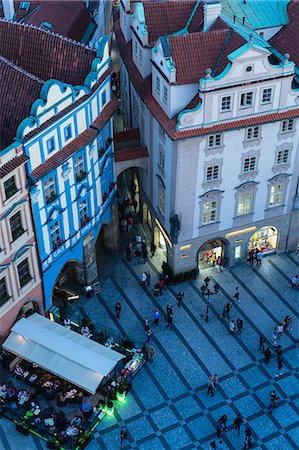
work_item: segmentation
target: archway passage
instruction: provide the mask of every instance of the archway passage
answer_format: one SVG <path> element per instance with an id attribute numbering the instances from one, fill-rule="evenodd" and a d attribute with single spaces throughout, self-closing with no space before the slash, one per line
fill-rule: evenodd
<path id="1" fill-rule="evenodd" d="M 82 262 L 75 260 L 73 261 L 69 261 L 64 265 L 57 278 L 54 286 L 53 293 L 53 305 L 61 307 L 62 305 L 66 307 L 68 302 L 72 302 L 80 298 L 79 294 L 85 284 L 84 268 Z"/>
<path id="2" fill-rule="evenodd" d="M 40 310 L 39 306 L 37 302 L 33 300 L 30 300 L 25 303 L 24 303 L 19 312 L 17 317 L 16 321 L 24 317 L 28 317 L 36 312 L 40 312 Z"/>
<path id="3" fill-rule="evenodd" d="M 227 257 L 227 249 L 228 243 L 221 239 L 214 239 L 208 241 L 201 246 L 198 253 L 198 266 L 200 270 L 203 270 L 212 267 L 216 264 L 217 258 L 221 257 L 222 264 L 225 264 Z"/>
<path id="4" fill-rule="evenodd" d="M 264 226 L 256 231 L 251 237 L 248 244 L 248 252 L 251 250 L 256 251 L 260 251 L 264 253 L 271 253 L 277 250 L 279 238 L 279 233 L 276 227 L 270 226 Z"/>

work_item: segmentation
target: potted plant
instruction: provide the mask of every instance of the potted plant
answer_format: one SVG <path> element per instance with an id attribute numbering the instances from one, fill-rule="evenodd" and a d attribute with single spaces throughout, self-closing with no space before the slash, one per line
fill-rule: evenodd
<path id="1" fill-rule="evenodd" d="M 76 175 L 76 181 L 79 182 L 86 178 L 87 176 L 87 172 L 83 171 L 82 172 Z"/>
<path id="2" fill-rule="evenodd" d="M 61 246 L 62 246 L 64 242 L 62 239 L 58 239 L 60 240 L 57 240 L 57 242 L 53 244 L 53 249 L 55 250 Z"/>
<path id="3" fill-rule="evenodd" d="M 50 197 L 47 198 L 46 203 L 49 204 L 58 198 L 58 197 L 57 193 L 53 192 L 52 192 Z"/>

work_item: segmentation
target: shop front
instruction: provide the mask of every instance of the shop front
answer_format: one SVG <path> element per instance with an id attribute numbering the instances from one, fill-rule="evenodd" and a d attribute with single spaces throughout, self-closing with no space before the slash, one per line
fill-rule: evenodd
<path id="1" fill-rule="evenodd" d="M 279 234 L 277 228 L 270 226 L 264 226 L 256 231 L 251 237 L 249 241 L 248 248 L 248 252 L 251 250 L 256 250 L 260 251 L 264 253 L 271 253 L 275 252 L 278 246 L 279 238 Z"/>
<path id="2" fill-rule="evenodd" d="M 226 252 L 227 254 L 226 246 L 227 248 L 227 243 L 220 239 L 214 239 L 216 240 L 211 240 L 202 245 L 199 251 L 198 256 L 198 266 L 200 270 L 203 270 L 212 267 L 216 262 L 217 258 L 221 257 L 221 259 L 224 264 L 227 258 Z"/>

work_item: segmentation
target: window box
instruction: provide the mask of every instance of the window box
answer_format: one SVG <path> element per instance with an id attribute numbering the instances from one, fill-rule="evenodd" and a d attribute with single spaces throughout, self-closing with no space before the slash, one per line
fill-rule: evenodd
<path id="1" fill-rule="evenodd" d="M 26 274 L 28 275 L 24 276 L 20 282 L 20 284 L 21 288 L 22 288 L 32 280 L 32 278 L 30 274 Z"/>
<path id="2" fill-rule="evenodd" d="M 6 200 L 12 197 L 18 190 L 19 189 L 15 186 L 10 189 L 11 190 L 6 191 Z"/>
<path id="3" fill-rule="evenodd" d="M 91 221 L 91 219 L 88 215 L 84 217 L 83 217 L 79 220 L 81 220 L 81 226 L 83 226 L 87 224 L 87 223 Z"/>
<path id="4" fill-rule="evenodd" d="M 56 250 L 57 249 L 64 244 L 64 241 L 61 239 L 60 239 L 55 243 L 53 245 L 53 250 Z"/>
<path id="5" fill-rule="evenodd" d="M 52 193 L 51 196 L 46 199 L 46 203 L 47 205 L 51 203 L 57 199 L 58 198 L 58 194 L 54 193 Z"/>
<path id="6" fill-rule="evenodd" d="M 81 182 L 83 180 L 87 177 L 87 172 L 84 171 L 82 172 L 81 173 L 76 175 L 76 180 L 77 182 Z"/>
<path id="7" fill-rule="evenodd" d="M 13 241 L 17 240 L 21 235 L 25 233 L 26 230 L 22 229 L 24 228 L 19 228 L 19 229 L 12 231 L 12 235 Z"/>

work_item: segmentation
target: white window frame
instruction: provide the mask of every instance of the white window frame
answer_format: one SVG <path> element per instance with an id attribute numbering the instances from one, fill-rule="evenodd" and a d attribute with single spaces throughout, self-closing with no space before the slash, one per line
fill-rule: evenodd
<path id="1" fill-rule="evenodd" d="M 257 157 L 255 156 L 246 156 L 245 158 L 244 156 L 243 162 L 242 173 L 247 173 L 254 172 L 256 169 L 257 161 Z"/>
<path id="2" fill-rule="evenodd" d="M 60 240 L 61 242 L 61 233 L 60 224 L 59 220 L 57 220 L 53 222 L 49 227 L 50 240 L 52 248 L 54 249 L 54 245 L 59 243 Z"/>
<path id="3" fill-rule="evenodd" d="M 251 213 L 252 212 L 253 196 L 253 191 L 248 191 L 246 192 L 239 192 L 238 195 L 237 215 L 238 216 Z"/>
<path id="4" fill-rule="evenodd" d="M 251 141 L 256 140 L 260 138 L 260 127 L 261 126 L 257 125 L 255 126 L 254 126 L 246 128 L 246 133 L 245 140 L 247 141 Z"/>
<path id="5" fill-rule="evenodd" d="M 47 199 L 50 199 L 52 196 L 52 194 L 57 194 L 56 189 L 55 182 L 55 178 L 56 177 L 52 176 L 45 181 L 43 186 L 44 188 L 44 194 L 46 202 L 48 205 Z"/>
<path id="6" fill-rule="evenodd" d="M 290 148 L 285 148 L 287 149 L 280 149 L 277 151 L 276 160 L 275 164 L 278 165 L 288 164 L 289 163 L 290 155 Z"/>
<path id="7" fill-rule="evenodd" d="M 283 204 L 285 188 L 285 183 L 281 182 L 280 183 L 276 183 L 272 185 L 271 185 L 270 189 L 269 204 L 269 208 L 280 206 Z"/>
<path id="8" fill-rule="evenodd" d="M 221 97 L 221 109 L 220 107 L 221 112 L 224 112 L 231 111 L 232 103 L 232 97 L 231 95 L 228 95 Z"/>
<path id="9" fill-rule="evenodd" d="M 273 95 L 273 88 L 267 87 L 269 88 L 264 88 L 262 91 L 262 96 L 261 103 L 264 104 L 272 103 Z"/>
<path id="10" fill-rule="evenodd" d="M 82 154 L 75 159 L 74 160 L 74 166 L 75 178 L 76 178 L 81 175 L 81 174 L 85 172 L 85 164 L 84 159 Z"/>
<path id="11" fill-rule="evenodd" d="M 218 210 L 218 199 L 209 199 L 207 200 L 203 200 L 202 209 L 202 224 L 205 225 L 211 224 L 217 222 Z"/>
<path id="12" fill-rule="evenodd" d="M 286 119 L 281 122 L 281 131 L 280 129 L 281 134 L 292 132 L 294 130 L 294 126 L 295 122 L 294 119 Z"/>
<path id="13" fill-rule="evenodd" d="M 208 148 L 216 148 L 221 147 L 222 143 L 222 135 L 221 133 L 217 133 L 208 136 Z"/>
<path id="14" fill-rule="evenodd" d="M 206 167 L 205 176 L 205 180 L 206 182 L 218 180 L 220 176 L 220 165 L 218 164 L 214 164 L 216 165 L 210 165 Z"/>
<path id="15" fill-rule="evenodd" d="M 252 91 L 249 91 L 241 93 L 240 100 L 240 108 L 245 108 L 252 107 L 254 102 L 254 92 Z M 250 102 L 248 101 L 249 97 L 251 99 Z"/>
<path id="16" fill-rule="evenodd" d="M 88 218 L 88 204 L 87 199 L 83 199 L 85 200 L 80 200 L 78 203 L 79 216 L 80 222 L 81 227 L 83 223 L 83 218 L 84 220 L 87 216 Z"/>

